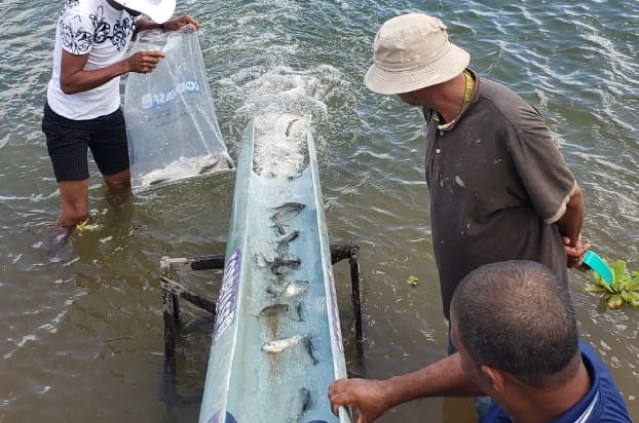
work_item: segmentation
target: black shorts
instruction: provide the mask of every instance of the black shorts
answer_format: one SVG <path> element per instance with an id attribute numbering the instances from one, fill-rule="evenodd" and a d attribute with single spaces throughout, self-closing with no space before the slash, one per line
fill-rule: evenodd
<path id="1" fill-rule="evenodd" d="M 46 136 L 48 152 L 52 162 L 57 182 L 85 180 L 89 178 L 87 155 L 87 148 L 91 149 L 95 162 L 103 175 L 113 175 L 129 168 L 129 162 L 125 124 L 123 112 L 119 109 L 111 114 L 88 120 L 71 120 L 56 114 L 45 102 L 42 130 Z"/>

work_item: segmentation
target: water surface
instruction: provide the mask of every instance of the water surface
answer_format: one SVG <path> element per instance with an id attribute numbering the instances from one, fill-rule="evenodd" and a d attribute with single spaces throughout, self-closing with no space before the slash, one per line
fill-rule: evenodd
<path id="1" fill-rule="evenodd" d="M 631 268 L 639 271 L 639 212 L 637 163 L 639 156 L 639 5 L 633 0 L 568 2 L 494 1 L 489 6 L 472 1 L 250 1 L 220 2 L 208 0 L 179 2 L 177 11 L 190 13 L 202 23 L 199 37 L 222 132 L 232 158 L 236 158 L 240 136 L 249 118 L 270 113 L 290 113 L 307 117 L 318 145 L 329 230 L 333 242 L 353 242 L 360 245 L 366 344 L 363 364 L 356 359 L 346 264 L 335 267 L 349 365 L 354 371 L 378 378 L 412 370 L 444 355 L 446 336 L 430 234 L 429 199 L 423 176 L 423 122 L 417 110 L 408 108 L 396 99 L 369 93 L 361 80 L 370 62 L 373 35 L 385 19 L 404 12 L 422 10 L 443 18 L 455 42 L 470 51 L 472 68 L 513 88 L 543 111 L 566 159 L 585 192 L 587 215 L 583 234 L 605 257 L 627 259 Z M 74 234 L 63 249 L 52 255 L 42 249 L 42 241 L 57 218 L 59 198 L 40 125 L 46 84 L 49 80 L 55 24 L 62 2 L 3 0 L 1 29 L 0 124 L 0 422 L 171 422 L 161 397 L 163 352 L 158 260 L 164 255 L 183 257 L 224 252 L 233 193 L 233 174 L 204 178 L 131 196 L 109 196 L 92 164 L 90 211 L 97 230 Z M 639 420 L 638 310 L 602 311 L 597 297 L 583 290 L 589 275 L 571 271 L 571 285 L 582 334 L 595 346 L 612 371 L 635 420 Z M 178 362 L 177 398 L 171 418 L 178 423 L 197 420 L 211 334 L 202 329 L 182 334 Z M 466 401 L 426 399 L 396 408 L 380 422 L 471 422 L 472 406 Z M 221 277 L 216 270 L 182 275 L 182 280 L 203 294 L 216 295 Z M 184 323 L 206 319 L 206 313 L 184 304 Z M 417 288 L 405 283 L 410 275 L 420 279 Z"/>

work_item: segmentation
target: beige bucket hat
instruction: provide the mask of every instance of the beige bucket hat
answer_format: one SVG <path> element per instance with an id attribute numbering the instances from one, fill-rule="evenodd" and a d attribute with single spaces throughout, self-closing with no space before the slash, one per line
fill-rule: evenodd
<path id="1" fill-rule="evenodd" d="M 374 62 L 367 72 L 364 79 L 366 86 L 372 91 L 382 94 L 392 95 L 410 92 L 447 81 L 462 73 L 469 63 L 471 57 L 466 51 L 451 43 L 445 25 L 437 18 L 418 13 L 412 13 L 395 17 L 385 22 L 377 33 L 374 43 Z"/>
<path id="2" fill-rule="evenodd" d="M 140 12 L 150 17 L 155 22 L 160 24 L 169 20 L 175 11 L 176 4 L 176 0 L 114 0 L 119 4 L 129 9 Z"/>

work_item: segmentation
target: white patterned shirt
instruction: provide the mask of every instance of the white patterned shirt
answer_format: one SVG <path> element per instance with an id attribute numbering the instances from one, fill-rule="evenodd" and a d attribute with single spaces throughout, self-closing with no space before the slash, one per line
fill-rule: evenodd
<path id="1" fill-rule="evenodd" d="M 125 10 L 116 10 L 105 0 L 68 0 L 61 14 L 56 31 L 52 77 L 48 85 L 47 100 L 51 109 L 61 116 L 74 120 L 87 120 L 112 113 L 120 107 L 119 77 L 114 78 L 100 86 L 89 90 L 72 94 L 65 94 L 60 87 L 62 49 L 73 55 L 89 55 L 85 70 L 90 70 L 102 68 L 122 60 L 128 45 L 135 31 L 135 18 Z"/>

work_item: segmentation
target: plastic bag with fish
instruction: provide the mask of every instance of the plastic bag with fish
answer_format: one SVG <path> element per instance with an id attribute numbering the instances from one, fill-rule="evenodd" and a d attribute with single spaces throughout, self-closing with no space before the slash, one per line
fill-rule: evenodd
<path id="1" fill-rule="evenodd" d="M 133 52 L 141 50 L 162 50 L 166 54 L 155 70 L 148 74 L 131 73 L 127 77 L 123 109 L 126 121 L 133 189 L 155 187 L 187 178 L 217 173 L 234 169 L 234 165 L 228 153 L 219 128 L 214 104 L 209 87 L 203 60 L 196 33 L 190 25 L 179 31 L 171 32 L 149 31 L 140 34 L 133 46 Z"/>

